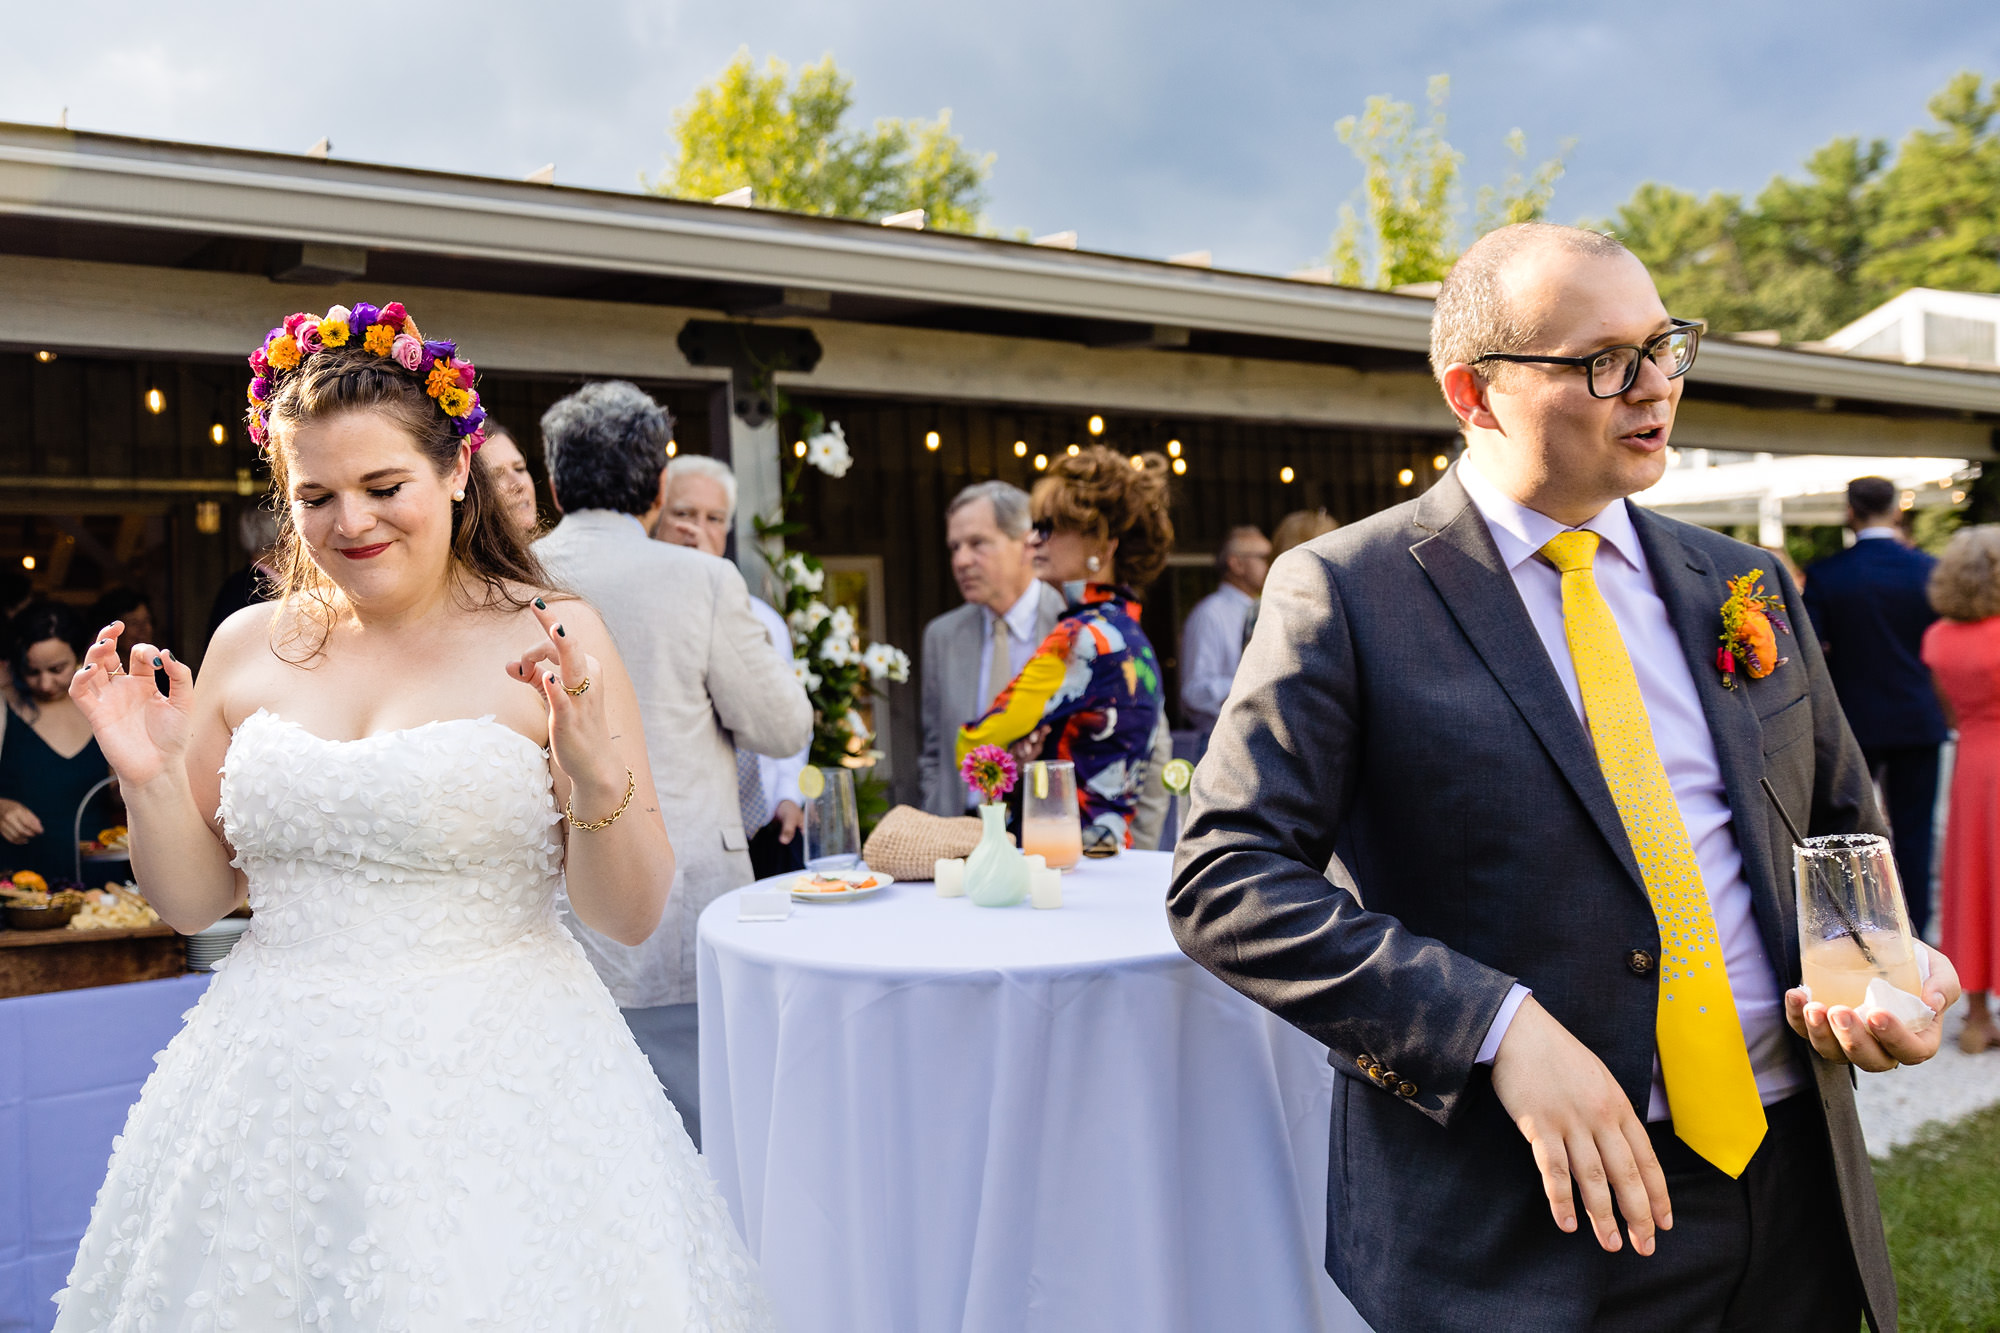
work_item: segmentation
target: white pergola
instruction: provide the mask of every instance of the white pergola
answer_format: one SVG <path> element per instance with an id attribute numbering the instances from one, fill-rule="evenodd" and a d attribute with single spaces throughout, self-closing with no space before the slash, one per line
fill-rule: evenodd
<path id="1" fill-rule="evenodd" d="M 1637 502 L 1674 517 L 1705 526 L 1757 525 L 1761 545 L 1782 545 L 1784 527 L 1838 524 L 1845 521 L 1845 489 L 1852 478 L 1873 475 L 1887 478 L 1897 486 L 1905 509 L 1947 506 L 1964 501 L 1966 486 L 1981 473 L 1978 462 L 1949 458 L 1755 454 L 1750 460 L 1713 463 L 1705 450 L 1678 451 L 1661 482 L 1635 497 Z"/>

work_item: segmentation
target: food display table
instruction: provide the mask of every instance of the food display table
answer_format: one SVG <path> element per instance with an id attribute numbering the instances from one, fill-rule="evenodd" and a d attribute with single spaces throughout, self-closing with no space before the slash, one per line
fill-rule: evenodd
<path id="1" fill-rule="evenodd" d="M 50 1328 L 56 1312 L 49 1299 L 66 1278 L 117 1135 L 158 1053 L 182 1026 L 182 1016 L 206 989 L 211 975 L 202 972 L 168 979 L 0 999 L 0 1333 L 26 1333 Z"/>
<path id="2" fill-rule="evenodd" d="M 1062 909 L 985 909 L 936 897 L 931 883 L 899 884 L 854 902 L 798 903 L 786 922 L 740 923 L 735 893 L 720 897 L 699 922 L 700 1063 L 704 1150 L 790 1333 L 1054 1333 L 1059 1330 L 1144 1329 L 1154 1333 L 1366 1331 L 1322 1269 L 1331 1070 L 1323 1047 L 1221 984 L 1177 950 L 1163 911 L 1171 857 L 1131 852 L 1064 875 Z"/>
<path id="3" fill-rule="evenodd" d="M 165 924 L 142 927 L 82 930 L 62 929 L 26 931 L 0 929 L 0 999 L 172 977 L 186 972 L 186 948 L 183 938 Z"/>

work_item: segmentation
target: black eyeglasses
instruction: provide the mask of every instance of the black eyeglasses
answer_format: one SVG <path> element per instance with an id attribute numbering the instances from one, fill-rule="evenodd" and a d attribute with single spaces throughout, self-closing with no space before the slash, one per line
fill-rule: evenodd
<path id="1" fill-rule="evenodd" d="M 1030 529 L 1030 540 L 1038 544 L 1046 542 L 1051 538 L 1055 530 L 1055 525 L 1053 519 L 1043 518 L 1033 522 Z"/>
<path id="2" fill-rule="evenodd" d="M 1652 360 L 1670 380 L 1684 375 L 1695 361 L 1702 324 L 1698 321 L 1671 319 L 1672 328 L 1650 338 L 1640 345 L 1620 345 L 1604 348 L 1588 356 L 1570 357 L 1491 353 L 1480 356 L 1473 364 L 1495 361 L 1524 364 L 1545 364 L 1581 367 L 1585 370 L 1589 394 L 1600 399 L 1618 398 L 1635 384 L 1642 364 Z"/>

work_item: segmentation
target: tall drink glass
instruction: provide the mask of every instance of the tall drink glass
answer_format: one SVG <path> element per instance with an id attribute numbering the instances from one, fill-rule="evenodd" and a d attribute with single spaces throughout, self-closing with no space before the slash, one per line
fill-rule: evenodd
<path id="1" fill-rule="evenodd" d="M 1876 978 L 1915 996 L 1922 992 L 1898 874 L 1887 839 L 1873 835 L 1832 835 L 1809 838 L 1793 849 L 1803 976 L 1814 1000 L 1830 1005 L 1860 1006 L 1869 983 Z"/>
<path id="2" fill-rule="evenodd" d="M 807 869 L 816 872 L 851 868 L 861 861 L 861 843 L 853 775 L 850 770 L 835 765 L 808 770 L 817 774 L 817 779 L 807 779 L 802 773 L 801 790 L 806 797 L 805 854 Z"/>
<path id="3" fill-rule="evenodd" d="M 1023 775 L 1022 853 L 1043 855 L 1048 868 L 1064 870 L 1074 867 L 1083 857 L 1074 764 L 1069 761 L 1034 761 L 1026 764 Z"/>

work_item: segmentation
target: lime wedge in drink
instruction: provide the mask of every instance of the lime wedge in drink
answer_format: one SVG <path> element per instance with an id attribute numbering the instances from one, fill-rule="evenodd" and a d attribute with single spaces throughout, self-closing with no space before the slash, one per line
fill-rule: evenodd
<path id="1" fill-rule="evenodd" d="M 1194 765 L 1183 757 L 1171 760 L 1162 767 L 1161 780 L 1167 790 L 1177 793 L 1184 793 L 1190 789 L 1194 772 Z"/>

